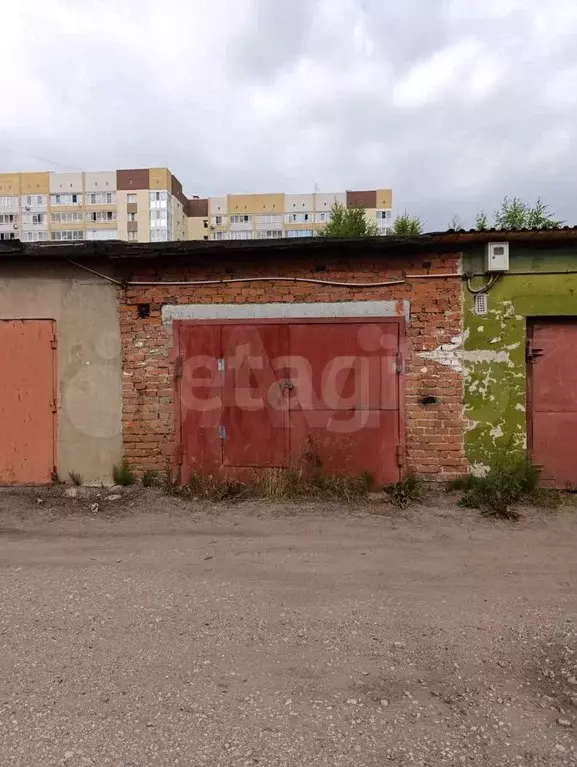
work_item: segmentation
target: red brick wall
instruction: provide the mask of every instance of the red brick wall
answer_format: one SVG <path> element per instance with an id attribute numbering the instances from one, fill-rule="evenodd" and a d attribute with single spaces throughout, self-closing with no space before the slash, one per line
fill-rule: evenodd
<path id="1" fill-rule="evenodd" d="M 297 283 L 250 283 L 201 287 L 181 286 L 127 287 L 120 309 L 124 362 L 123 380 L 125 456 L 136 470 L 164 470 L 174 455 L 174 437 L 172 351 L 172 331 L 161 323 L 162 304 L 301 302 L 363 300 L 410 300 L 411 318 L 407 326 L 406 397 L 406 468 L 430 479 L 446 480 L 466 471 L 463 443 L 463 380 L 460 371 L 419 356 L 419 352 L 432 352 L 462 333 L 462 288 L 460 277 L 411 280 L 410 273 L 456 273 L 460 260 L 457 255 L 440 256 L 428 253 L 420 257 L 386 258 L 325 264 L 326 271 L 318 272 L 312 260 L 276 258 L 275 263 L 258 263 L 237 259 L 211 266 L 180 266 L 174 261 L 163 263 L 162 270 L 145 265 L 131 275 L 131 280 L 195 280 L 233 277 L 286 275 L 355 282 L 384 281 L 408 276 L 405 284 L 379 288 L 349 288 Z M 150 318 L 139 319 L 137 304 L 150 304 Z M 426 395 L 437 397 L 437 404 L 422 405 L 421 398 Z"/>

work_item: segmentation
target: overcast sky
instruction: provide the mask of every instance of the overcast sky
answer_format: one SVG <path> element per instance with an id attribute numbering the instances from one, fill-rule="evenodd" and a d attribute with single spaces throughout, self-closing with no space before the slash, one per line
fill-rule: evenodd
<path id="1" fill-rule="evenodd" d="M 504 194 L 543 198 L 563 220 L 577 225 L 577 0 L 207 0 L 18 0 L 3 5 L 0 56 L 3 88 L 0 103 L 0 170 L 108 169 L 168 165 L 190 195 L 217 195 L 229 192 L 324 191 L 393 187 L 395 212 L 405 209 L 422 217 L 428 230 L 445 227 L 456 212 L 468 226 L 477 208 L 493 209 Z"/>

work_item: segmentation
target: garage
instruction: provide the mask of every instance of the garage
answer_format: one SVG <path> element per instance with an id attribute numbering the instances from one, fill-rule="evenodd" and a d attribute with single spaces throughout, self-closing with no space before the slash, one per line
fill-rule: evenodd
<path id="1" fill-rule="evenodd" d="M 399 404 L 402 400 L 404 323 L 401 317 L 374 318 L 263 320 L 224 323 L 180 321 L 174 323 L 177 350 L 175 376 L 181 480 L 186 481 L 192 473 L 241 474 L 248 470 L 297 466 L 312 462 L 330 474 L 371 474 L 379 484 L 399 481 L 402 451 L 402 419 Z"/>

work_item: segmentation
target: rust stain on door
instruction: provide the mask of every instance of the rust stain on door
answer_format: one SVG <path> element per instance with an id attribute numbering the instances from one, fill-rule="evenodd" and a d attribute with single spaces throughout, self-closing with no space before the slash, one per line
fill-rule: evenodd
<path id="1" fill-rule="evenodd" d="M 14 320 L 0 322 L 0 485 L 25 485 L 46 484 L 51 481 L 55 463 L 55 347 L 54 324 L 51 320 Z"/>

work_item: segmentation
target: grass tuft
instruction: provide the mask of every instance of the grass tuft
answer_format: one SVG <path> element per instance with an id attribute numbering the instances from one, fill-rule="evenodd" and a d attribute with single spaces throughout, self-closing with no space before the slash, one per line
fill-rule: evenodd
<path id="1" fill-rule="evenodd" d="M 160 481 L 157 473 L 151 470 L 144 471 L 142 478 L 142 485 L 147 488 L 156 487 L 160 486 Z"/>
<path id="2" fill-rule="evenodd" d="M 423 496 L 423 483 L 415 474 L 409 474 L 397 483 L 385 487 L 385 491 L 388 495 L 391 502 L 400 508 L 404 509 L 413 503 L 421 501 Z"/>
<path id="3" fill-rule="evenodd" d="M 69 478 L 72 484 L 77 487 L 81 486 L 83 483 L 83 478 L 79 473 L 74 471 L 70 471 L 69 474 Z"/>
<path id="4" fill-rule="evenodd" d="M 523 502 L 547 508 L 556 508 L 562 500 L 559 493 L 539 488 L 540 471 L 525 458 L 519 461 L 503 460 L 493 465 L 484 477 L 469 475 L 449 483 L 449 489 L 464 491 L 459 503 L 462 507 L 478 509 L 482 515 L 515 521 L 520 518 L 520 513 L 514 507 Z"/>
<path id="5" fill-rule="evenodd" d="M 125 458 L 121 463 L 113 467 L 113 478 L 116 485 L 127 486 L 134 484 L 136 478 Z"/>

